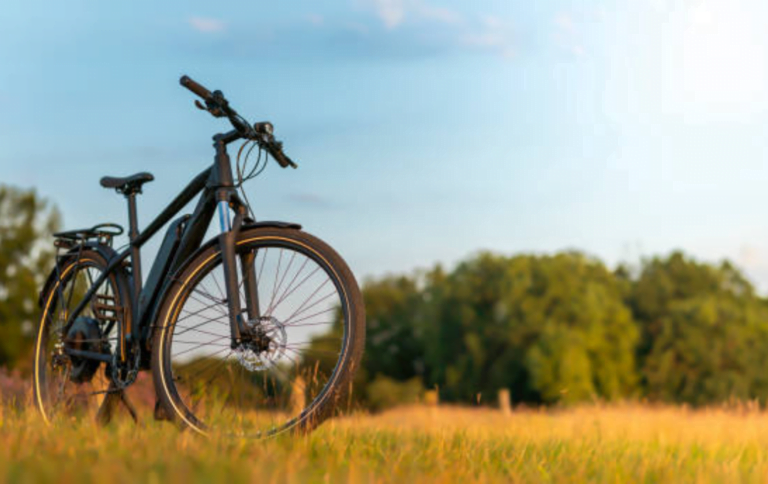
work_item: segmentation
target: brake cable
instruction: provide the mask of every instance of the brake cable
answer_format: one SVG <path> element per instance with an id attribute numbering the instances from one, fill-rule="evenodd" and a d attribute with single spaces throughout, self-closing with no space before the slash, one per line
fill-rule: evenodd
<path id="1" fill-rule="evenodd" d="M 244 189 L 244 183 L 260 175 L 265 170 L 268 163 L 268 156 L 265 155 L 262 161 L 262 155 L 263 149 L 257 141 L 249 139 L 243 142 L 238 152 L 236 160 L 237 182 L 235 186 L 242 196 L 251 218 L 255 220 L 255 214 L 251 206 L 250 202 Z M 259 147 L 257 160 L 253 167 L 248 172 L 248 162 L 252 152 L 255 147 Z M 242 156 L 245 149 L 250 143 L 249 149 L 246 151 L 244 159 Z"/>

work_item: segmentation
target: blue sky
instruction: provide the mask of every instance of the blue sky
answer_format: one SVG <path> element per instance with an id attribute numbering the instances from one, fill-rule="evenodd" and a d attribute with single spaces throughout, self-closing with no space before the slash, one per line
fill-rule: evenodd
<path id="1" fill-rule="evenodd" d="M 124 200 L 97 185 L 101 175 L 124 175 L 147 169 L 157 176 L 140 201 L 140 218 L 144 225 L 211 159 L 210 135 L 226 126 L 193 108 L 191 94 L 178 86 L 178 76 L 186 73 L 209 87 L 222 89 L 241 113 L 253 120 L 271 120 L 300 170 L 281 170 L 275 164 L 250 184 L 249 193 L 259 218 L 296 221 L 337 248 L 361 277 L 457 261 L 482 248 L 510 253 L 578 248 L 613 264 L 679 248 L 706 260 L 732 259 L 764 290 L 768 290 L 768 166 L 766 162 L 768 59 L 767 6 L 749 0 L 664 0 L 512 2 L 508 1 L 362 0 L 267 2 L 45 2 L 4 0 L 0 14 L 0 182 L 34 187 L 58 204 L 68 227 L 125 219 Z"/>

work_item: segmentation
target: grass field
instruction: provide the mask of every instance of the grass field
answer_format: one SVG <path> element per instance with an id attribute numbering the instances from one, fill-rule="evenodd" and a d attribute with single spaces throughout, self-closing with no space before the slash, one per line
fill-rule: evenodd
<path id="1" fill-rule="evenodd" d="M 674 407 L 654 408 L 630 405 L 608 407 L 591 406 L 559 411 L 520 411 L 507 415 L 488 409 L 414 407 L 394 410 L 380 415 L 356 415 L 328 422 L 308 437 L 286 437 L 264 442 L 208 440 L 147 418 L 138 426 L 126 420 L 103 428 L 80 422 L 61 421 L 47 428 L 33 412 L 4 409 L 0 418 L 0 479 L 4 482 L 149 482 L 156 483 L 261 482 L 586 482 L 768 482 L 768 413 L 743 408 L 693 411 Z"/>

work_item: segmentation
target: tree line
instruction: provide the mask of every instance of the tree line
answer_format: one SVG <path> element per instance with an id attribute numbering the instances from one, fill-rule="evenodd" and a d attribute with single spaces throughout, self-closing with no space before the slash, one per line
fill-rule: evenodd
<path id="1" fill-rule="evenodd" d="M 711 264 L 699 262 L 679 252 L 644 260 L 635 268 L 623 265 L 612 271 L 602 261 L 578 252 L 564 252 L 551 255 L 502 255 L 485 252 L 465 260 L 449 272 L 439 266 L 421 273 L 368 280 L 363 289 L 368 319 L 368 340 L 358 394 L 372 406 L 388 406 L 398 399 L 415 399 L 421 388 L 436 388 L 442 400 L 465 403 L 493 399 L 499 389 L 508 388 L 514 402 L 533 404 L 564 404 L 588 400 L 644 399 L 700 405 L 732 399 L 768 399 L 768 301 L 757 295 L 749 281 L 731 263 Z"/>
<path id="2" fill-rule="evenodd" d="M 367 344 L 362 368 L 355 383 L 354 393 L 360 403 L 375 409 L 418 399 L 425 389 L 436 389 L 442 401 L 472 403 L 494 400 L 499 389 L 509 389 L 513 402 L 531 404 L 564 404 L 588 400 L 644 399 L 700 405 L 732 399 L 768 399 L 768 304 L 738 269 L 728 262 L 714 264 L 698 261 L 680 252 L 644 260 L 636 267 L 622 265 L 612 270 L 597 258 L 571 251 L 547 255 L 526 254 L 509 256 L 486 252 L 470 257 L 449 271 L 439 265 L 429 270 L 367 280 L 363 286 L 367 315 Z M 0 366 L 23 368 L 28 365 L 38 311 L 36 296 L 43 278 L 53 262 L 49 235 L 61 225 L 57 209 L 32 191 L 0 186 Z"/>

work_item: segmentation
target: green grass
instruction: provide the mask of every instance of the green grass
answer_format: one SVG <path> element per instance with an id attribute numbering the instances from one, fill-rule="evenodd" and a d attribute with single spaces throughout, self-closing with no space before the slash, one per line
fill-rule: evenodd
<path id="1" fill-rule="evenodd" d="M 493 410 L 413 407 L 374 416 L 358 415 L 329 422 L 308 437 L 283 437 L 265 442 L 206 439 L 148 419 L 137 426 L 126 420 L 103 428 L 77 421 L 61 421 L 47 428 L 33 411 L 16 412 L 5 408 L 0 419 L 0 480 L 15 483 L 53 481 L 61 483 L 108 482 L 208 483 L 213 482 L 547 482 L 766 482 L 768 478 L 768 414 L 748 409 L 713 409 L 694 411 L 674 407 L 655 408 L 632 406 L 593 406 L 560 411 L 525 411 L 506 416 Z"/>

